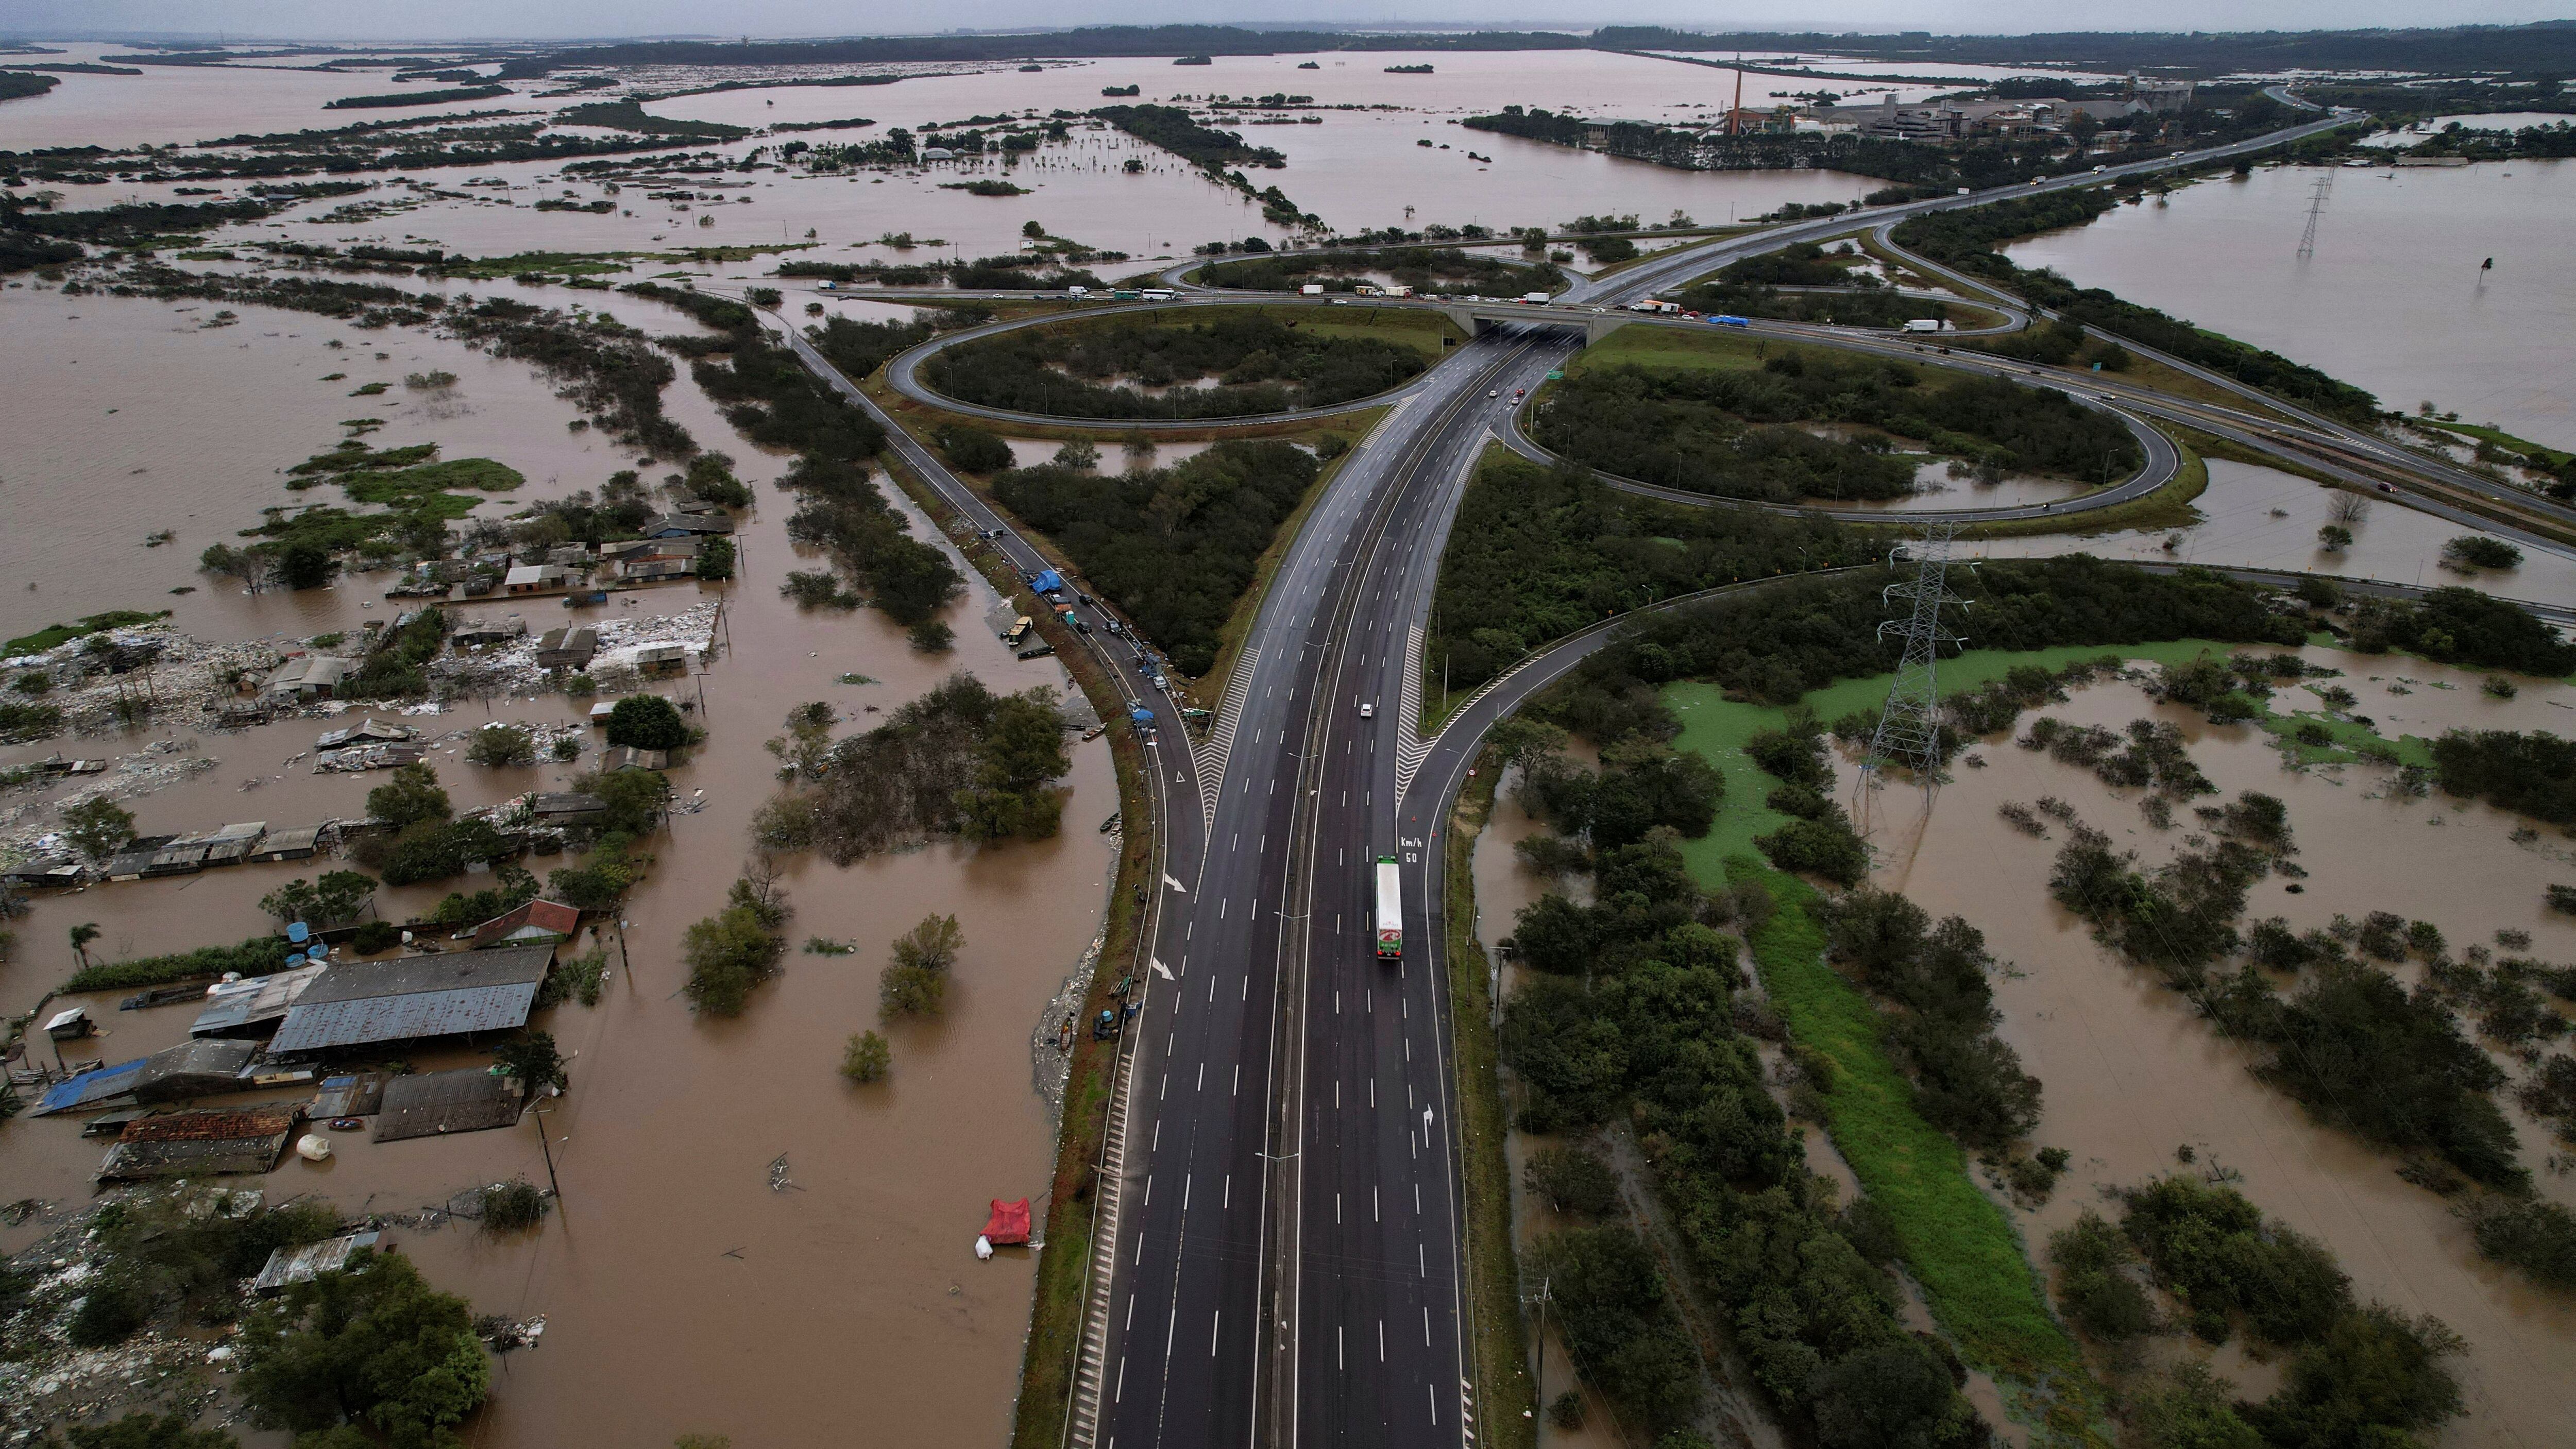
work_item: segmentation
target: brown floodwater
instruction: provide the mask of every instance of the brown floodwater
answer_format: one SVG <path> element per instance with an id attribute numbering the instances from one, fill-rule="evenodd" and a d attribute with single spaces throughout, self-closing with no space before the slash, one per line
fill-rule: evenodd
<path id="1" fill-rule="evenodd" d="M 908 1443 L 987 1445 L 1006 1434 L 1035 1260 L 1022 1253 L 978 1264 L 969 1250 L 989 1197 L 1045 1196 L 1053 1127 L 1032 1082 L 1029 1039 L 1047 1002 L 1097 932 L 1115 845 L 1089 828 L 1117 806 L 1105 745 L 1076 745 L 1062 838 L 986 850 L 944 844 L 837 869 L 816 861 L 782 861 L 795 942 L 813 935 L 855 944 L 853 956 L 795 954 L 739 1020 L 699 1023 L 677 997 L 681 930 L 720 907 L 776 763 L 758 747 L 797 702 L 831 700 L 856 730 L 961 667 L 1000 690 L 1067 683 L 1054 661 L 1015 661 L 981 624 L 999 598 L 976 577 L 946 615 L 959 639 L 953 656 L 920 656 L 877 614 L 802 616 L 776 593 L 779 575 L 802 561 L 771 482 L 786 463 L 737 439 L 685 375 L 665 403 L 704 443 L 731 451 L 760 499 L 740 530 L 745 576 L 729 590 L 724 651 L 702 678 L 710 743 L 672 776 L 685 812 L 649 845 L 657 862 L 625 910 L 625 954 L 599 1007 L 560 1006 L 539 1019 L 574 1053 L 570 1095 L 546 1108 L 565 1199 L 539 1235 L 497 1240 L 465 1225 L 393 1234 L 432 1279 L 488 1311 L 549 1318 L 542 1348 L 507 1359 L 473 1441 L 488 1446 L 667 1442 L 681 1432 L 731 1433 L 738 1442 L 814 1442 L 857 1421 L 905 1425 Z M 326 593 L 223 597 L 188 567 L 197 549 L 286 495 L 274 470 L 336 441 L 341 416 L 387 416 L 377 444 L 437 438 L 452 456 L 493 455 L 531 476 L 505 510 L 552 489 L 594 485 L 629 455 L 563 428 L 570 411 L 528 370 L 410 333 L 353 334 L 345 352 L 324 349 L 337 324 L 246 309 L 237 327 L 200 333 L 169 306 L 26 289 L 0 293 L 16 339 L 0 412 L 22 444 L 2 478 L 22 517 L 11 543 L 10 632 L 97 608 L 177 605 L 180 627 L 215 641 L 344 629 L 393 609 L 362 576 Z M 49 753 L 136 755 L 158 741 L 218 763 L 127 802 L 145 829 L 197 828 L 251 818 L 289 826 L 353 811 L 375 778 L 308 774 L 317 718 L 202 736 L 177 719 L 114 738 L 66 739 L 0 752 L 0 764 Z M 335 862 L 253 866 L 38 898 L 0 981 L 8 1011 L 25 1011 L 68 972 L 67 927 L 97 921 L 108 957 L 236 941 L 263 927 L 259 896 Z M 490 1180 L 545 1174 L 532 1120 L 514 1129 L 381 1146 L 333 1133 L 339 1157 L 317 1168 L 294 1159 L 264 1181 L 273 1198 L 320 1191 L 346 1210 L 407 1211 Z M 890 1029 L 895 1071 L 886 1085 L 854 1091 L 835 1074 L 843 1040 L 875 1024 L 875 976 L 890 940 L 929 911 L 957 914 L 968 941 L 944 1018 Z M 20 1194 L 68 1206 L 86 1201 L 99 1150 L 69 1118 L 0 1125 L 0 1175 Z M 87 1000 L 110 1034 L 87 1050 L 120 1061 L 184 1037 L 189 1008 L 119 1013 L 112 995 Z M 567 767 L 488 772 L 444 751 L 431 757 L 461 807 L 562 781 Z M 435 418 L 398 385 L 405 369 L 454 370 L 462 411 Z M 489 701 L 489 717 L 561 724 L 578 717 L 570 700 L 522 695 Z M 695 585 L 617 596 L 619 612 L 674 614 L 701 602 Z M 378 893 L 386 916 L 409 916 L 468 879 Z M 408 720 L 436 736 L 484 721 L 486 704 Z M 40 353 L 100 375 L 78 387 L 47 383 Z M 551 600 L 468 608 L 554 623 Z M 369 376 L 398 382 L 378 399 L 343 396 Z M 772 1192 L 767 1164 L 784 1153 L 793 1187 Z M 480 1052 L 415 1055 L 419 1066 L 480 1061 Z M 44 1230 L 42 1218 L 0 1236 L 14 1250 Z M 166 525 L 179 542 L 146 551 L 141 535 Z M 310 381 L 346 365 L 348 382 Z"/>
<path id="2" fill-rule="evenodd" d="M 2524 561 L 2515 568 L 2464 574 L 2445 568 L 2441 549 L 2453 539 L 2482 532 L 2382 499 L 2366 500 L 2366 516 L 2351 527 L 2355 541 L 2339 554 L 2325 552 L 2316 538 L 2337 499 L 2352 496 L 2276 469 L 2215 459 L 2207 461 L 2210 485 L 2193 506 L 2200 521 L 2180 529 L 2126 530 L 2081 537 L 2081 550 L 2106 558 L 2207 563 L 2314 572 L 2409 585 L 2471 584 L 2487 593 L 2534 602 L 2561 602 L 2576 597 L 2576 551 L 2517 539 Z M 2065 537 L 2027 536 L 1975 541 L 1966 548 L 1981 557 L 2034 557 L 2066 553 L 2070 543 Z M 1959 507 L 1961 495 L 1982 502 L 1990 491 L 1967 482 L 1930 501 Z"/>
<path id="3" fill-rule="evenodd" d="M 1978 748 L 1986 768 L 1957 768 L 1925 819 L 1919 793 L 1894 785 L 1874 800 L 1879 885 L 1902 890 L 1933 914 L 1964 914 L 2008 967 L 1994 982 L 2002 1034 L 2045 1085 L 2045 1115 L 2032 1140 L 2069 1149 L 2076 1164 L 2044 1209 L 2008 1208 L 2034 1252 L 2086 1207 L 2107 1208 L 2101 1191 L 2177 1170 L 2230 1169 L 2258 1205 L 2334 1249 L 2360 1297 L 2438 1316 L 2470 1343 L 2455 1364 L 2468 1409 L 2439 1436 L 2445 1446 L 2557 1443 L 2576 1401 L 2576 1308 L 2480 1257 L 2442 1198 L 2397 1178 L 2398 1159 L 2309 1119 L 2298 1105 L 2250 1075 L 2251 1053 L 2218 1037 L 2178 994 L 2094 943 L 2085 924 L 2049 900 L 2045 881 L 2065 828 L 2035 840 L 2003 824 L 1995 807 L 2053 793 L 2150 865 L 2172 853 L 2189 824 L 2158 833 L 2138 813 L 2135 791 L 2113 791 L 2091 774 L 1997 740 Z M 2518 817 L 2450 797 L 2410 798 L 2386 789 L 2389 772 L 2366 766 L 2293 774 L 2248 726 L 2212 727 L 2187 711 L 2161 709 L 2129 683 L 2086 688 L 2047 714 L 2116 728 L 2135 717 L 2169 718 L 2185 730 L 2193 758 L 2226 795 L 2258 789 L 2286 800 L 2307 878 L 2295 896 L 2277 876 L 2255 886 L 2247 918 L 2280 915 L 2300 930 L 2380 908 L 2438 924 L 2458 950 L 2505 926 L 2530 931 L 2541 959 L 2576 960 L 2576 920 L 2544 910 L 2542 885 L 2564 877 L 2571 856 L 2553 835 L 2514 841 Z M 2432 734 L 2447 726 L 2560 727 L 2576 688 L 2531 680 L 2511 703 L 2482 697 L 2475 674 L 2417 661 L 2310 648 L 2305 657 L 2337 668 L 2385 733 Z M 2576 1204 L 2576 1183 L 2549 1170 L 2550 1134 L 2500 1094 L 2543 1195 Z M 2248 1393 L 2268 1392 L 2276 1371 L 2229 1351 L 2216 1364 Z M 2200 1165 L 2181 1169 L 2176 1148 L 2189 1145 Z"/>
<path id="4" fill-rule="evenodd" d="M 2207 180 L 2175 192 L 2168 205 L 2119 206 L 2093 224 L 2016 243 L 2007 250 L 2019 265 L 2053 267 L 2081 286 L 2101 287 L 2270 349 L 2377 393 L 2383 408 L 2413 412 L 2420 400 L 2554 447 L 2576 446 L 2576 388 L 2571 390 L 2565 339 L 2576 326 L 2576 288 L 2563 265 L 2566 219 L 2576 207 L 2576 167 L 2562 161 L 2518 161 L 2453 168 L 2372 169 L 2269 167 L 2241 180 Z M 2311 258 L 2297 254 L 2314 187 L 2331 180 Z"/>

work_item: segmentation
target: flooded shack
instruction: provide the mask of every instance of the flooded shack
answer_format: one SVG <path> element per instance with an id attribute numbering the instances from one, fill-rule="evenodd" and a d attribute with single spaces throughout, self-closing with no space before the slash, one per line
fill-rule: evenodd
<path id="1" fill-rule="evenodd" d="M 359 962 L 330 964 L 290 1008 L 271 1043 L 271 1053 L 282 1056 L 515 1029 L 526 1023 L 538 988 L 553 963 L 556 947 L 550 942 L 373 963 Z"/>

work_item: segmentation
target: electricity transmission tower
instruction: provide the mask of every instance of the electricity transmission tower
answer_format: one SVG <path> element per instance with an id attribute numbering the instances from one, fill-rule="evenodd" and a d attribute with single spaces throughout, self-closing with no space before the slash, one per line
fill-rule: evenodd
<path id="1" fill-rule="evenodd" d="M 2333 171 L 2328 169 L 2314 182 L 2310 205 L 2297 254 L 2302 259 L 2312 258 L 2321 211 L 2331 191 Z"/>
<path id="2" fill-rule="evenodd" d="M 1889 618 L 1878 627 L 1883 640 L 1891 629 L 1905 630 L 1904 652 L 1880 718 L 1863 760 L 1859 787 L 1865 801 L 1872 774 L 1891 764 L 1912 769 L 1928 793 L 1934 788 L 1942 760 L 1936 665 L 1941 646 L 1963 644 L 1965 640 L 1942 625 L 1939 612 L 1944 604 L 1969 605 L 1945 587 L 1952 539 L 1963 525 L 1956 522 L 1927 523 L 1920 541 L 1891 549 L 1891 565 L 1902 553 L 1918 564 L 1915 582 L 1888 585 L 1882 601 L 1911 600 L 1911 614 L 1904 620 Z"/>

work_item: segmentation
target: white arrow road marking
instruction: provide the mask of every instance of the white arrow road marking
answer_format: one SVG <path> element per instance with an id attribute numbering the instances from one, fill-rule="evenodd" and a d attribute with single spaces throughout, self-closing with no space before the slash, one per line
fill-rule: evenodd
<path id="1" fill-rule="evenodd" d="M 1151 970 L 1168 980 L 1176 979 L 1170 969 L 1156 957 L 1148 957 Z"/>
<path id="2" fill-rule="evenodd" d="M 1172 876 L 1167 873 L 1163 878 L 1164 884 L 1172 890 L 1185 895 L 1188 894 L 1188 890 Z"/>

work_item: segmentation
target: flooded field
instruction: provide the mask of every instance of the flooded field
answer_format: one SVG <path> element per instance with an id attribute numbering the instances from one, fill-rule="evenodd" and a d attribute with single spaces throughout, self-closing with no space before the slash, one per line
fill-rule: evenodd
<path id="1" fill-rule="evenodd" d="M 1016 1252 L 979 1265 L 969 1250 L 989 1197 L 1044 1196 L 1054 1132 L 1031 1075 L 1030 1041 L 1049 1000 L 1096 934 L 1115 845 L 1087 828 L 1117 804 L 1105 744 L 1076 746 L 1061 839 L 999 848 L 936 847 L 849 867 L 782 860 L 791 942 L 817 936 L 855 947 L 847 957 L 796 953 L 739 1020 L 698 1022 L 679 998 L 681 930 L 720 907 L 777 763 L 758 746 L 799 702 L 829 700 L 855 731 L 959 668 L 1001 691 L 1067 683 L 1055 663 L 1014 661 L 980 622 L 999 600 L 977 575 L 948 611 L 956 652 L 925 657 L 875 613 L 800 615 L 776 586 L 802 559 L 771 481 L 786 464 L 736 437 L 683 371 L 665 406 L 705 444 L 730 452 L 758 500 L 738 531 L 742 562 L 706 673 L 663 690 L 703 701 L 709 744 L 671 776 L 682 812 L 646 845 L 656 861 L 610 933 L 605 999 L 539 1014 L 572 1057 L 570 1094 L 543 1109 L 564 1197 L 540 1234 L 497 1238 L 466 1224 L 393 1234 L 431 1280 L 489 1312 L 549 1320 L 542 1350 L 510 1356 L 475 1430 L 478 1444 L 665 1443 L 681 1432 L 732 1433 L 738 1442 L 813 1442 L 860 1422 L 904 1423 L 910 1443 L 989 1445 L 1006 1434 L 1035 1259 Z M 14 347 L 0 351 L 0 415 L 17 441 L 0 480 L 25 525 L 8 531 L 1 629 L 12 635 L 100 608 L 175 608 L 174 627 L 209 640 L 297 640 L 390 616 L 381 575 L 346 575 L 335 589 L 247 596 L 194 571 L 195 554 L 291 495 L 277 470 L 337 441 L 342 418 L 384 417 L 374 444 L 438 440 L 449 457 L 493 456 L 529 479 L 482 511 L 498 513 L 599 481 L 637 458 L 565 423 L 574 411 L 526 368 L 423 335 L 247 309 L 233 326 L 205 329 L 206 311 L 24 287 L 0 293 Z M 209 734 L 177 712 L 142 729 L 0 749 L 0 768 L 61 751 L 158 764 L 125 803 L 148 833 L 255 819 L 283 828 L 359 813 L 376 776 L 310 774 L 315 735 L 357 714 Z M 9 1011 L 27 1011 L 72 969 L 67 928 L 96 921 L 102 959 L 236 942 L 267 928 L 260 896 L 343 863 L 323 859 L 38 895 L 0 984 Z M 331 1163 L 288 1162 L 265 1181 L 271 1201 L 316 1192 L 350 1212 L 408 1212 L 512 1175 L 546 1180 L 534 1119 L 514 1129 L 384 1145 L 336 1132 Z M 835 1072 L 844 1038 L 876 1023 L 876 976 L 892 938 L 930 911 L 958 915 L 967 941 L 944 1017 L 891 1029 L 894 1069 L 885 1085 L 851 1090 Z M 561 785 L 596 758 L 596 731 L 578 764 L 496 771 L 463 763 L 456 732 L 492 719 L 575 727 L 588 702 L 521 693 L 414 718 L 459 809 Z M 73 1116 L 0 1125 L 0 1179 L 63 1210 L 87 1202 L 100 1150 Z M 190 1006 L 120 1013 L 114 993 L 82 999 L 108 1035 L 65 1052 L 124 1061 L 185 1037 Z M 613 596 L 612 613 L 675 616 L 718 594 L 690 583 Z M 397 921 L 489 876 L 378 891 L 378 911 Z M 465 605 L 463 618 L 519 613 L 537 631 L 569 617 L 556 599 Z M 0 796 L 9 819 L 95 782 L 88 778 Z M 676 315 L 621 297 L 616 310 L 656 331 L 684 329 Z M 433 398 L 400 383 L 424 368 L 459 375 Z M 45 1214 L 0 1236 L 13 1252 L 59 1220 Z M 418 1054 L 414 1066 L 481 1065 L 483 1052 Z M 377 397 L 346 396 L 368 379 L 394 384 Z"/>
<path id="2" fill-rule="evenodd" d="M 2169 204 L 2117 208 L 2090 225 L 2013 244 L 2007 251 L 2023 267 L 2051 266 L 2081 286 L 2102 287 L 2316 367 L 2377 394 L 2384 409 L 2413 412 L 2421 400 L 2547 445 L 2576 448 L 2576 395 L 2567 386 L 2563 340 L 2576 325 L 2576 290 L 2560 264 L 2565 218 L 2576 205 L 2576 167 L 2562 161 L 2518 161 L 2443 169 L 2262 168 L 2243 180 L 2206 180 L 2173 193 Z M 2311 258 L 2297 255 L 2313 188 L 2320 179 L 2332 182 Z"/>
<path id="3" fill-rule="evenodd" d="M 875 128 L 801 134 L 800 139 L 865 138 L 987 115 L 1095 109 L 1106 86 L 1140 84 L 1139 103 L 1296 93 L 1325 109 L 1223 111 L 1215 121 L 1287 156 L 1286 169 L 1260 173 L 1334 229 L 1402 225 L 1554 226 L 1584 214 L 1633 214 L 1654 225 L 1680 210 L 1707 224 L 1763 214 L 1787 202 L 1852 201 L 1880 183 L 1831 172 L 1689 173 L 1457 127 L 1453 121 L 1513 104 L 1677 123 L 1706 119 L 1732 100 L 1734 72 L 1586 50 L 1521 54 L 1387 53 L 1317 57 L 1318 70 L 1299 70 L 1303 57 L 1218 57 L 1211 66 L 1176 69 L 1161 60 L 1066 61 L 1028 75 L 1011 66 L 922 69 L 887 87 L 787 86 L 672 98 L 652 104 L 655 115 L 749 126 L 869 117 Z M 1111 130 L 1080 129 L 1008 169 L 972 157 L 894 172 L 830 176 L 765 171 L 716 183 L 725 200 L 668 207 L 627 188 L 616 212 L 534 212 L 537 195 L 604 199 L 595 183 L 563 180 L 559 162 L 524 162 L 420 176 L 440 190 L 487 176 L 510 187 L 443 199 L 363 227 L 307 228 L 343 201 L 317 202 L 278 219 L 297 238 L 401 243 L 412 234 L 473 254 L 799 242 L 810 228 L 826 256 L 892 231 L 945 242 L 938 255 L 1012 252 L 1031 218 L 1058 235 L 1143 258 L 1185 255 L 1202 241 L 1288 237 L 1246 197 L 1204 179 L 1175 157 Z M 0 146 L 155 143 L 347 123 L 322 105 L 339 96 L 390 88 L 381 75 L 167 67 L 142 77 L 68 75 L 54 93 L 0 109 Z M 161 198 L 168 185 L 75 188 L 66 205 Z M 1032 195 L 980 198 L 942 185 L 1006 175 Z M 519 93 L 456 108 L 543 112 L 571 102 Z M 735 157 L 777 139 L 757 137 L 704 149 Z M 675 75 L 634 79 L 672 90 L 705 78 Z M 1386 66 L 1432 63 L 1432 75 L 1388 75 Z M 65 61 L 94 58 L 95 47 L 66 47 Z M 708 177 L 686 177 L 686 189 L 708 191 Z"/>
<path id="4" fill-rule="evenodd" d="M 2089 773 L 1998 741 L 1977 750 L 1988 767 L 1957 769 L 1925 819 L 1917 792 L 1894 786 L 1877 797 L 1878 885 L 1903 891 L 1932 913 L 1965 915 L 2009 968 L 1994 983 L 2002 1034 L 2045 1085 L 2045 1115 L 2032 1140 L 2072 1151 L 2075 1166 L 2046 1208 L 2014 1212 L 2033 1247 L 2102 1199 L 2097 1191 L 2180 1169 L 2176 1149 L 2191 1146 L 2199 1164 L 2243 1173 L 2242 1190 L 2271 1214 L 2326 1241 L 2353 1279 L 2356 1296 L 2439 1317 L 2471 1345 L 2456 1365 L 2467 1409 L 2438 1436 L 2444 1446 L 2554 1443 L 2576 1405 L 2576 1308 L 2480 1256 L 2443 1199 L 2396 1176 L 2398 1159 L 2312 1121 L 2295 1102 L 2250 1075 L 2251 1054 L 2218 1037 L 2179 994 L 2094 943 L 2085 924 L 2050 901 L 2045 883 L 2060 839 L 2031 839 L 1998 819 L 1997 805 L 2054 794 L 2150 865 L 2167 856 L 2181 831 L 2155 832 L 2140 816 L 2132 791 L 2113 791 Z M 2191 756 L 2225 794 L 2258 789 L 2286 800 L 2307 880 L 2268 879 L 2255 886 L 2246 919 L 2283 915 L 2296 930 L 2325 926 L 2334 914 L 2386 910 L 2436 923 L 2461 947 L 2502 928 L 2528 930 L 2542 960 L 2576 959 L 2576 920 L 2544 909 L 2541 892 L 2576 860 L 2554 833 L 2516 840 L 2519 818 L 2468 801 L 2394 793 L 2378 766 L 2293 774 L 2251 727 L 2212 727 L 2192 712 L 2157 707 L 2132 684 L 2085 688 L 2052 716 L 2116 728 L 2139 716 L 2171 720 L 2187 733 Z M 2415 660 L 2308 648 L 2307 659 L 2335 668 L 2385 734 L 2433 735 L 2450 726 L 2563 730 L 2576 688 L 2530 681 L 2512 702 L 2482 697 L 2475 674 Z M 2551 1137 L 2501 1094 L 2541 1194 L 2576 1203 L 2576 1182 L 2549 1169 Z M 2279 1366 L 2250 1363 L 2231 1348 L 2216 1365 L 2252 1395 L 2268 1392 Z M 2275 708 L 2317 706 L 2300 691 L 2287 691 Z"/>
<path id="5" fill-rule="evenodd" d="M 2463 574 L 2444 568 L 2443 545 L 2476 530 L 2384 501 L 2370 501 L 2365 519 L 2352 526 L 2355 541 L 2339 554 L 2324 551 L 2316 536 L 2340 492 L 2279 470 L 2215 459 L 2208 461 L 2209 486 L 2194 505 L 2203 520 L 2188 528 L 2126 531 L 2082 537 L 2081 549 L 2105 558 L 2182 561 L 2315 572 L 2408 585 L 2467 584 L 2500 596 L 2545 603 L 2576 597 L 2576 554 L 2532 543 L 2518 543 L 2525 560 L 2514 569 Z M 2045 556 L 2069 551 L 2068 539 L 2037 536 L 1984 540 L 1963 546 L 1981 558 Z M 1950 493 L 1933 497 L 1938 506 L 1959 507 L 1962 495 L 1982 502 L 1992 490 L 1955 483 Z"/>

